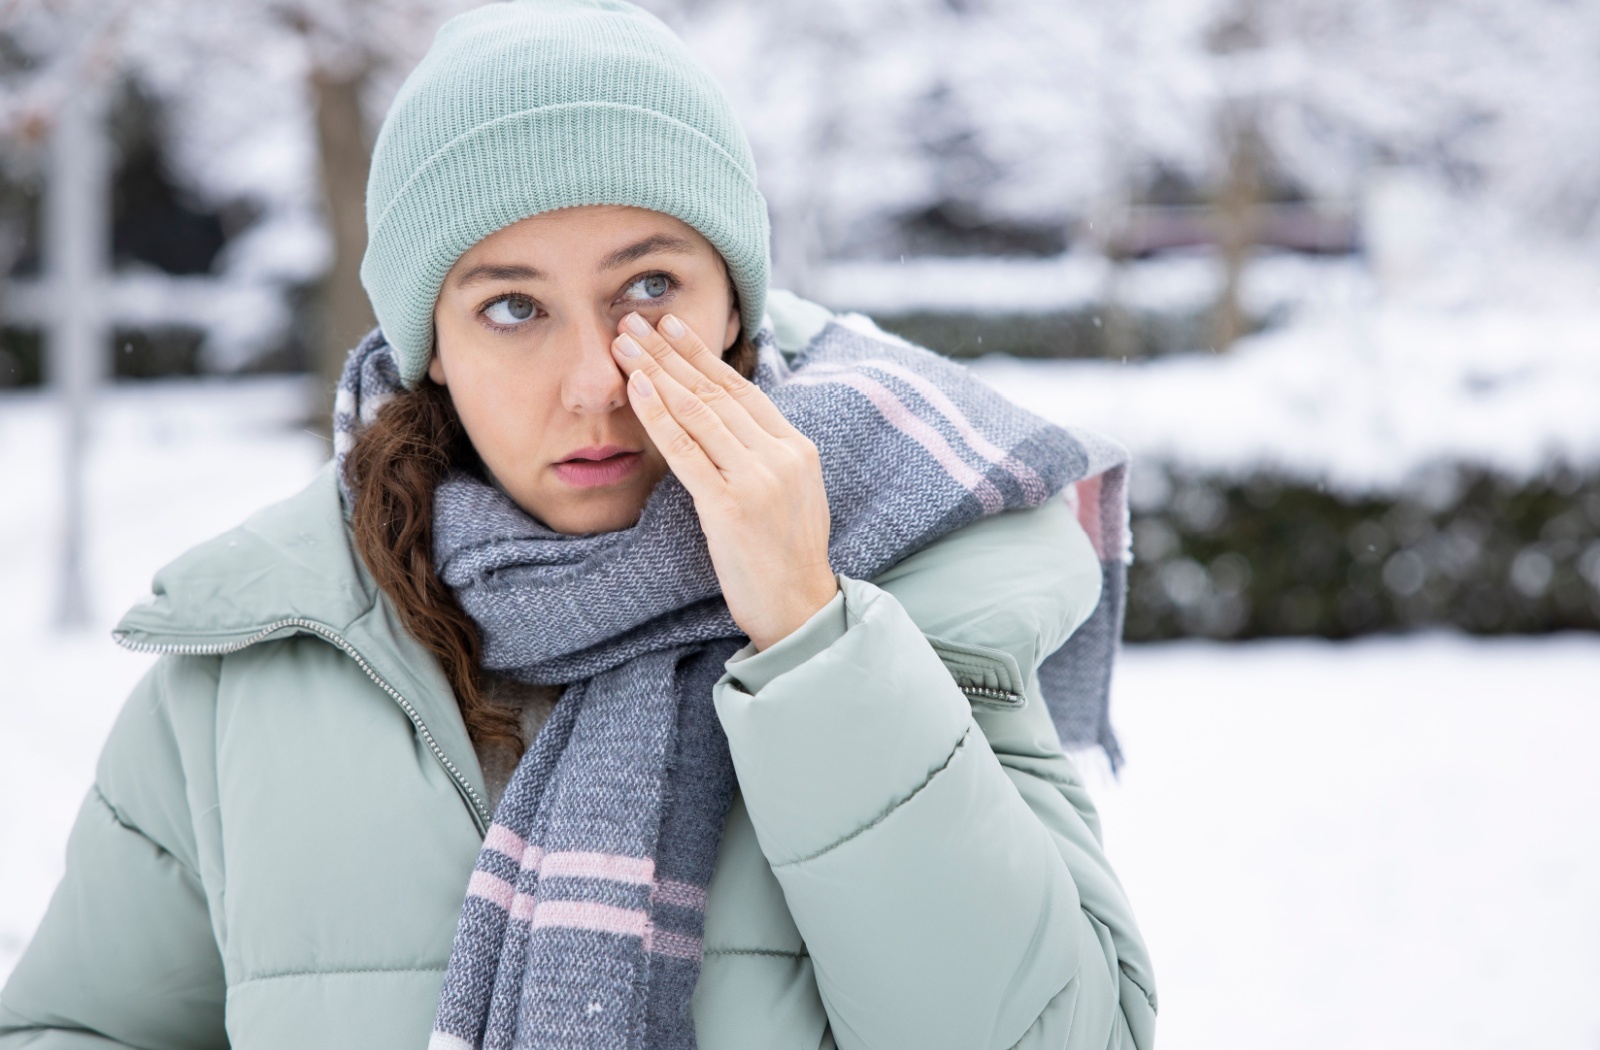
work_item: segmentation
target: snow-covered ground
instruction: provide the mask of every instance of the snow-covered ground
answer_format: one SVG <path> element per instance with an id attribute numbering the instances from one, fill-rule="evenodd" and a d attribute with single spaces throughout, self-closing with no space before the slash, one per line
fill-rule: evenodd
<path id="1" fill-rule="evenodd" d="M 1430 636 L 1354 643 L 1171 644 L 1130 649 L 1117 672 L 1114 713 L 1129 758 L 1119 783 L 1100 789 L 1106 841 L 1148 939 L 1159 985 L 1161 1046 L 1224 1050 L 1469 1050 L 1600 1047 L 1600 761 L 1600 637 L 1488 640 Z"/>
<path id="2" fill-rule="evenodd" d="M 1339 307 L 1324 302 L 1279 328 L 1243 341 L 1227 355 L 1181 354 L 1138 363 L 1026 361 L 995 356 L 971 362 L 976 374 L 1024 406 L 1054 421 L 1090 427 L 1119 438 L 1139 460 L 1235 477 L 1263 469 L 1351 493 L 1396 493 L 1439 464 L 1470 464 L 1526 478 L 1558 463 L 1587 470 L 1600 466 L 1600 309 L 1456 309 Z"/>
<path id="3" fill-rule="evenodd" d="M 1600 1037 L 1600 769 L 1600 637 L 1480 641 L 1428 635 L 1348 644 L 1172 645 L 1127 651 L 1116 680 L 1115 712 L 1129 761 L 1119 782 L 1098 778 L 1108 847 L 1128 888 L 1153 951 L 1161 997 L 1161 1045 L 1171 1048 L 1559 1048 L 1594 1050 Z M 154 385 L 110 394 L 97 414 L 89 516 L 95 628 L 78 636 L 50 630 L 58 449 L 47 403 L 37 398 L 0 398 L 0 702 L 0 978 L 14 965 L 59 876 L 66 835 L 111 719 L 149 659 L 117 650 L 105 631 L 162 562 L 308 480 L 324 453 L 320 440 L 296 428 L 305 391 L 294 383 L 257 381 L 214 386 Z M 1074 370 L 1054 376 L 1064 390 L 1076 386 Z"/>

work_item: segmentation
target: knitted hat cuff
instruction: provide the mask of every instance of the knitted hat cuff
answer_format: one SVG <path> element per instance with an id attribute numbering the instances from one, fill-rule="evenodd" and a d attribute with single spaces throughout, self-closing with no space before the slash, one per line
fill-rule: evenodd
<path id="1" fill-rule="evenodd" d="M 500 117 L 456 137 L 418 168 L 378 215 L 369 215 L 369 245 L 360 270 L 380 325 L 397 354 L 404 383 L 411 387 L 425 374 L 433 348 L 432 311 L 446 274 L 461 254 L 488 234 L 541 212 L 581 205 L 631 205 L 672 215 L 699 231 L 723 256 L 738 293 L 744 330 L 753 335 L 762 320 L 768 276 L 764 238 L 752 239 L 748 231 L 766 227 L 765 206 L 749 172 L 712 139 L 692 127 L 656 111 L 607 102 L 583 102 L 530 109 Z M 572 158 L 569 166 L 552 165 L 551 158 Z M 398 213 L 407 221 L 389 221 Z"/>

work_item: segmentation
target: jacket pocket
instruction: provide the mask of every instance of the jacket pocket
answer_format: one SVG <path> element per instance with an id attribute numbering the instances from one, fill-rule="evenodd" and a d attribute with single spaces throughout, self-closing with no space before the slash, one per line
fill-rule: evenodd
<path id="1" fill-rule="evenodd" d="M 1025 707 L 1024 679 L 1016 659 L 1009 653 L 998 649 L 950 640 L 930 635 L 927 640 L 951 674 L 957 685 L 972 703 L 1003 710 Z"/>

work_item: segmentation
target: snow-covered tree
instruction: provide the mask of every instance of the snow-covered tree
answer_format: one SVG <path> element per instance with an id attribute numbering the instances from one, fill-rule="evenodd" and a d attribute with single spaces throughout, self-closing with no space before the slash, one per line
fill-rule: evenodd
<path id="1" fill-rule="evenodd" d="M 1176 179 L 1218 206 L 1221 245 L 1239 267 L 1249 255 L 1251 209 L 1264 192 L 1289 187 L 1309 197 L 1356 202 L 1376 173 L 1399 167 L 1455 196 L 1451 220 L 1465 236 L 1542 238 L 1596 252 L 1600 228 L 1600 4 L 1590 0 L 762 0 L 641 0 L 682 34 L 726 86 L 750 135 L 773 216 L 778 277 L 803 288 L 808 269 L 831 257 L 903 251 L 919 219 L 1031 231 L 1033 249 L 1075 236 L 1081 246 L 1107 246 L 1128 201 L 1159 181 Z M 228 264 L 253 273 L 329 273 L 329 349 L 339 348 L 366 319 L 353 272 L 362 234 L 359 202 L 366 143 L 396 87 L 443 21 L 472 0 L 13 0 L 0 34 L 40 60 L 35 67 L 0 73 L 0 135 L 18 135 L 92 62 L 113 62 L 167 104 L 170 152 L 180 173 L 203 196 L 259 200 L 264 218 L 229 247 Z"/>
<path id="2" fill-rule="evenodd" d="M 262 217 L 230 245 L 223 266 L 236 275 L 295 284 L 320 279 L 321 330 L 314 337 L 321 370 L 332 376 L 347 349 L 373 322 L 357 273 L 365 237 L 363 202 L 372 131 L 398 81 L 422 53 L 440 22 L 471 4 L 441 0 L 234 0 L 224 5 L 191 0 L 38 0 L 13 6 L 15 17 L 2 32 L 33 60 L 11 77 L 0 115 L 13 138 L 48 123 L 61 94 L 84 76 L 132 78 L 163 107 L 164 144 L 175 171 L 203 201 L 252 201 Z"/>

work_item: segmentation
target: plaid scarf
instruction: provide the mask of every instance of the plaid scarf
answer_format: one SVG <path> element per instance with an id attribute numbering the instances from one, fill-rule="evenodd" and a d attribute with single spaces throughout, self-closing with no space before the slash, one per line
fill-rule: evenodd
<path id="1" fill-rule="evenodd" d="M 710 697 L 726 660 L 745 640 L 724 605 L 690 496 L 670 474 L 658 485 L 634 527 L 601 535 L 567 536 L 549 530 L 480 478 L 456 473 L 435 492 L 436 569 L 482 632 L 485 667 L 530 683 L 564 685 L 563 698 L 519 764 L 496 811 L 467 890 L 430 1044 L 431 1048 L 694 1048 L 690 1003 L 699 972 L 705 901 L 736 776 Z M 1074 507 L 1101 559 L 1106 582 L 1097 611 L 1040 670 L 1041 687 L 1065 746 L 1101 746 L 1116 761 L 1106 694 L 1122 618 L 1126 556 L 1125 453 L 1101 438 L 1051 425 L 1007 402 L 953 363 L 850 318 L 830 324 L 790 361 L 762 330 L 755 382 L 819 449 L 833 522 L 829 557 L 837 572 L 868 580 L 929 543 L 982 517 L 1063 497 Z M 350 354 L 335 406 L 336 455 L 344 457 L 361 425 L 401 389 L 393 355 L 376 331 Z"/>

